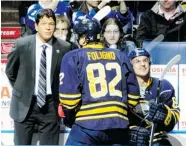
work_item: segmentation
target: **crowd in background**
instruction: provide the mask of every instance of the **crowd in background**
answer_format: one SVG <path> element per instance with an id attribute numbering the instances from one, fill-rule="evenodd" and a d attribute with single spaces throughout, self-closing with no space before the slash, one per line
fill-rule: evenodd
<path id="1" fill-rule="evenodd" d="M 39 1 L 26 8 L 27 7 L 22 6 L 20 10 L 25 13 L 20 14 L 20 24 L 24 27 L 23 36 L 32 34 L 36 33 L 34 26 L 35 16 L 38 10 L 45 8 L 51 8 L 55 13 L 57 21 L 55 36 L 67 41 L 71 43 L 73 48 L 79 47 L 75 41 L 75 37 L 73 31 L 73 26 L 75 22 L 84 17 L 90 18 L 94 16 L 97 12 L 105 6 L 110 6 L 112 10 L 101 22 L 102 26 L 102 32 L 101 36 L 104 44 L 108 47 L 114 47 L 113 43 L 120 47 L 119 48 L 124 50 L 129 53 L 133 49 L 134 45 L 140 47 L 143 41 L 150 41 L 157 37 L 158 35 L 162 34 L 165 36 L 164 41 L 170 41 L 174 42 L 181 41 L 186 41 L 186 18 L 185 1 L 177 1 L 167 2 L 167 0 L 161 1 L 128 1 L 120 0 L 116 1 L 108 0 L 93 0 L 95 1 L 88 0 L 84 1 L 74 0 L 68 1 L 54 0 L 56 1 L 48 0 L 39 0 Z M 104 31 L 108 28 L 110 31 Z M 113 29 L 117 31 L 112 31 Z"/>

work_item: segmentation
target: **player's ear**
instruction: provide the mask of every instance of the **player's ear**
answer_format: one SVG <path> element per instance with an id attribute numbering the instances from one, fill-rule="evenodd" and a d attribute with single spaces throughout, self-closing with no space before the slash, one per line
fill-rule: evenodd
<path id="1" fill-rule="evenodd" d="M 35 24 L 35 30 L 38 31 L 38 25 L 35 21 L 34 26 Z"/>
<path id="2" fill-rule="evenodd" d="M 79 39 L 79 43 L 81 46 L 85 46 L 87 43 L 86 37 L 85 36 L 81 36 Z"/>

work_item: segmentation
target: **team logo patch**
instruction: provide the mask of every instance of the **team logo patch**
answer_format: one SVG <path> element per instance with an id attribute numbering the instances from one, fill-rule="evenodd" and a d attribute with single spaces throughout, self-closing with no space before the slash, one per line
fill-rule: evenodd
<path id="1" fill-rule="evenodd" d="M 83 19 L 82 22 L 82 24 L 85 24 L 89 21 L 87 19 Z"/>

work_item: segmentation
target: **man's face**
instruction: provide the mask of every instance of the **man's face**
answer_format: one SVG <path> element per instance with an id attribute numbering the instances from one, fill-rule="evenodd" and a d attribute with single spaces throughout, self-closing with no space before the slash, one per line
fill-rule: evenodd
<path id="1" fill-rule="evenodd" d="M 176 0 L 160 0 L 160 3 L 159 1 L 161 9 L 167 12 L 168 12 L 176 8 Z"/>
<path id="2" fill-rule="evenodd" d="M 54 33 L 55 27 L 55 23 L 52 17 L 49 17 L 49 18 L 45 16 L 43 18 L 42 17 L 37 25 L 35 22 L 35 28 L 38 33 L 39 36 L 42 41 L 45 42 L 49 41 L 52 37 Z"/>
<path id="3" fill-rule="evenodd" d="M 144 56 L 137 56 L 139 57 L 135 57 L 134 60 L 133 58 L 131 62 L 133 66 L 134 71 L 136 75 L 136 76 L 141 77 L 143 78 L 148 76 L 150 71 L 150 61 L 148 57 Z"/>

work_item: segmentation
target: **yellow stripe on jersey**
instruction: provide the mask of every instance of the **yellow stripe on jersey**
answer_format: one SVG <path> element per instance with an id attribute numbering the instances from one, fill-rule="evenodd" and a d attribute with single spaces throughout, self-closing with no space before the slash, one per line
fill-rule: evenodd
<path id="1" fill-rule="evenodd" d="M 165 120 L 164 119 L 164 123 L 166 126 L 170 124 L 172 117 L 172 113 L 170 108 L 165 104 L 164 105 L 166 108 L 168 112 Z"/>
<path id="2" fill-rule="evenodd" d="M 138 102 L 139 101 L 129 100 L 128 99 L 128 103 L 133 106 L 137 106 L 136 105 Z"/>
<path id="3" fill-rule="evenodd" d="M 122 114 L 127 115 L 127 111 L 125 109 L 115 106 L 111 106 L 107 107 L 103 107 L 95 109 L 96 108 L 84 111 L 81 111 L 81 108 L 80 111 L 76 114 L 77 118 L 79 116 L 83 116 L 95 114 L 99 114 L 111 112 L 118 112 Z"/>
<path id="4" fill-rule="evenodd" d="M 125 120 L 128 120 L 128 118 L 123 115 L 121 115 L 117 113 L 113 113 L 113 114 L 97 115 L 84 117 L 78 117 L 77 116 L 76 121 L 85 120 L 101 119 L 106 118 L 112 118 L 117 117 L 121 118 Z"/>
<path id="5" fill-rule="evenodd" d="M 59 93 L 59 95 L 62 99 L 64 97 L 65 98 L 70 98 L 71 99 L 81 97 L 81 94 L 65 94 Z"/>
<path id="6" fill-rule="evenodd" d="M 140 97 L 140 96 L 129 94 L 128 93 L 128 97 L 131 99 L 139 99 Z"/>
<path id="7" fill-rule="evenodd" d="M 77 104 L 73 106 L 62 105 L 66 108 L 69 109 L 75 109 L 76 108 L 78 104 Z"/>
<path id="8" fill-rule="evenodd" d="M 101 51 L 104 47 L 102 43 L 92 43 L 90 44 L 90 43 L 85 46 L 82 47 L 84 48 L 88 48 L 97 49 L 101 49 Z"/>
<path id="9" fill-rule="evenodd" d="M 172 110 L 171 111 L 172 115 L 174 116 L 175 122 L 176 123 L 179 121 L 180 117 L 180 115 L 179 110 L 174 110 L 176 109 Z"/>
<path id="10" fill-rule="evenodd" d="M 178 123 L 176 122 L 178 121 L 176 116 L 174 112 L 172 110 L 171 112 L 174 118 L 174 123 Z"/>
<path id="11" fill-rule="evenodd" d="M 127 105 L 124 103 L 117 101 L 105 101 L 107 102 L 96 103 L 92 103 L 87 105 L 83 105 L 82 104 L 81 109 L 92 108 L 94 108 L 98 106 L 100 106 L 112 104 L 113 105 L 114 104 L 115 105 L 119 105 L 124 107 L 127 108 Z"/>
<path id="12" fill-rule="evenodd" d="M 178 111 L 174 111 L 174 113 L 177 118 L 178 121 L 180 118 L 180 113 Z"/>
<path id="13" fill-rule="evenodd" d="M 66 100 L 60 99 L 60 103 L 70 106 L 73 106 L 77 104 L 81 99 L 79 98 L 80 99 L 72 100 Z"/>
<path id="14" fill-rule="evenodd" d="M 148 103 L 150 101 L 144 100 L 139 100 L 140 103 Z"/>
<path id="15" fill-rule="evenodd" d="M 149 78 L 147 84 L 146 83 L 146 88 L 148 88 L 152 83 L 152 78 Z"/>

